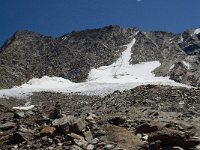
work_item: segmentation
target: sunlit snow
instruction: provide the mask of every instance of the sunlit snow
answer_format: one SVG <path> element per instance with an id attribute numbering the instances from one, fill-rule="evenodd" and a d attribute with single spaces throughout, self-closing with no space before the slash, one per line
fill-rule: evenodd
<path id="1" fill-rule="evenodd" d="M 191 67 L 191 66 L 189 62 L 183 61 L 182 62 L 189 70 Z"/>
<path id="2" fill-rule="evenodd" d="M 199 34 L 200 32 L 200 28 L 194 30 L 194 34 Z"/>
<path id="3" fill-rule="evenodd" d="M 175 67 L 174 63 L 172 66 L 170 66 L 169 70 L 171 70 Z"/>
<path id="4" fill-rule="evenodd" d="M 11 109 L 20 110 L 30 110 L 34 108 L 36 106 L 32 105 L 29 105 L 31 106 L 24 106 L 14 107 Z"/>
<path id="5" fill-rule="evenodd" d="M 0 97 L 10 97 L 25 98 L 29 96 L 34 92 L 48 91 L 49 92 L 73 93 L 104 96 L 118 90 L 122 91 L 134 88 L 141 85 L 153 84 L 158 85 L 167 85 L 176 86 L 189 87 L 189 86 L 181 84 L 169 79 L 169 77 L 155 77 L 152 71 L 161 65 L 158 61 L 146 62 L 142 62 L 138 64 L 132 65 L 130 63 L 132 53 L 131 49 L 136 41 L 134 38 L 128 45 L 125 45 L 127 48 L 121 55 L 116 62 L 108 66 L 104 66 L 97 68 L 93 68 L 89 73 L 88 78 L 86 82 L 78 83 L 74 83 L 66 79 L 59 77 L 51 77 L 45 76 L 39 79 L 37 78 L 32 79 L 27 83 L 17 87 L 13 87 L 12 89 L 6 89 L 0 90 Z M 134 50 L 133 53 L 134 55 Z"/>

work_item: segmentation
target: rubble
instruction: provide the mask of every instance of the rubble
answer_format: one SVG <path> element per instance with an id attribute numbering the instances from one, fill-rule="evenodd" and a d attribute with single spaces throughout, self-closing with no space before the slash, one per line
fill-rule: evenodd
<path id="1" fill-rule="evenodd" d="M 11 111 L 4 106 L 0 120 L 0 147 L 3 149 L 60 149 L 83 150 L 102 150 L 104 149 L 117 150 L 176 150 L 199 149 L 200 141 L 199 118 L 199 103 L 200 97 L 198 88 L 188 91 L 184 89 L 169 88 L 157 86 L 144 86 L 120 93 L 117 92 L 104 98 L 74 95 L 65 95 L 45 93 L 32 96 L 32 104 L 39 104 L 31 110 L 25 111 L 19 110 Z M 174 99 L 183 100 L 185 104 L 183 107 L 179 108 Z M 16 113 L 22 117 L 16 117 Z M 81 103 L 86 100 L 88 103 Z M 50 99 L 55 99 L 54 102 Z M 11 104 L 10 108 L 14 107 Z M 51 104 L 47 101 L 53 102 Z M 84 106 L 87 110 L 83 109 Z"/>

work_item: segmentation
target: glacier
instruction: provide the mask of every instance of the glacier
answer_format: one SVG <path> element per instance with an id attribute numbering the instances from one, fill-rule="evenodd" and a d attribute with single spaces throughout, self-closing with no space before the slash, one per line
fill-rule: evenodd
<path id="1" fill-rule="evenodd" d="M 87 80 L 85 82 L 77 83 L 72 82 L 69 80 L 59 77 L 51 77 L 45 76 L 41 78 L 34 78 L 30 80 L 26 83 L 20 86 L 16 86 L 10 89 L 0 89 L 0 97 L 4 97 L 6 98 L 11 97 L 22 98 L 26 98 L 30 96 L 35 92 L 44 92 L 42 91 L 51 92 L 58 92 L 66 94 L 76 93 L 77 94 L 88 95 L 92 95 L 105 96 L 117 90 L 122 91 L 131 89 L 141 85 L 145 85 L 149 84 L 156 85 L 164 85 L 177 86 L 191 88 L 190 86 L 179 83 L 169 79 L 169 77 L 156 77 L 153 72 L 155 68 L 159 67 L 161 65 L 159 61 L 143 62 L 136 64 L 130 64 L 131 57 L 132 53 L 132 48 L 136 41 L 135 37 L 129 44 L 125 45 L 126 49 L 122 52 L 121 56 L 117 60 L 117 61 L 110 65 L 106 66 L 102 66 L 98 68 L 94 68 L 89 72 Z M 133 54 L 134 56 L 134 49 Z"/>

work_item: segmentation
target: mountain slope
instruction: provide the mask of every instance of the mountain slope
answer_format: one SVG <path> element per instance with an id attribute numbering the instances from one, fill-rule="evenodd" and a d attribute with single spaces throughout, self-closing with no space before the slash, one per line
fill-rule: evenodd
<path id="1" fill-rule="evenodd" d="M 129 44 L 135 35 L 136 42 L 131 48 L 131 57 L 130 64 L 135 64 L 152 61 L 158 61 L 162 64 L 154 71 L 157 76 L 168 76 L 172 79 L 179 82 L 195 86 L 200 86 L 200 63 L 199 65 L 200 57 L 200 33 L 196 30 L 187 30 L 181 34 L 177 34 L 165 32 L 142 32 L 135 28 L 131 29 L 124 29 L 118 26 L 109 26 L 100 29 L 88 30 L 70 33 L 58 38 L 49 37 L 28 31 L 17 32 L 4 44 L 0 53 L 0 88 L 8 88 L 28 82 L 31 78 L 40 78 L 46 75 L 49 76 L 55 76 L 64 78 L 76 82 L 81 82 L 86 80 L 91 69 L 94 68 L 98 68 L 102 66 L 108 66 L 114 63 L 118 59 L 125 48 L 124 45 Z"/>
<path id="2" fill-rule="evenodd" d="M 3 46 L 0 55 L 0 88 L 6 88 L 11 87 L 14 85 L 19 85 L 26 82 L 34 77 L 41 77 L 45 75 L 62 77 L 77 82 L 84 81 L 87 77 L 89 70 L 93 67 L 98 67 L 104 65 L 108 65 L 115 61 L 118 57 L 120 53 L 123 49 L 119 47 L 130 42 L 134 33 L 137 29 L 129 29 L 125 30 L 117 26 L 109 26 L 101 29 L 88 30 L 79 32 L 73 32 L 69 34 L 63 36 L 59 38 L 55 38 L 43 36 L 39 34 L 27 31 L 23 31 L 15 33 L 11 39 Z"/>

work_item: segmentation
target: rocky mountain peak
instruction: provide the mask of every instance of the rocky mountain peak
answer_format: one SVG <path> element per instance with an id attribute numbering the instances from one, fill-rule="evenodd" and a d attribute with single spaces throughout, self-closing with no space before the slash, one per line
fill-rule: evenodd
<path id="1" fill-rule="evenodd" d="M 142 62 L 159 61 L 162 65 L 155 70 L 156 76 L 170 76 L 170 78 L 180 82 L 195 86 L 199 86 L 199 75 L 200 77 L 199 61 L 200 43 L 198 30 L 187 30 L 181 34 L 160 31 L 144 32 L 140 31 L 136 28 L 126 28 L 126 29 L 116 25 L 112 25 L 97 29 L 93 29 L 68 33 L 60 37 L 55 38 L 28 31 L 18 31 L 2 46 L 2 50 L 0 52 L 0 88 L 7 88 L 24 83 L 33 78 L 40 78 L 45 75 L 61 77 L 76 82 L 81 82 L 86 80 L 91 69 L 109 65 L 116 61 L 119 57 L 127 44 L 131 42 L 135 36 L 136 41 L 132 49 L 132 54 L 130 62 L 132 64 L 137 64 Z M 176 67 L 171 68 L 181 63 L 185 66 L 189 66 L 185 64 L 189 64 L 193 67 L 186 67 L 186 70 L 180 74 Z"/>

